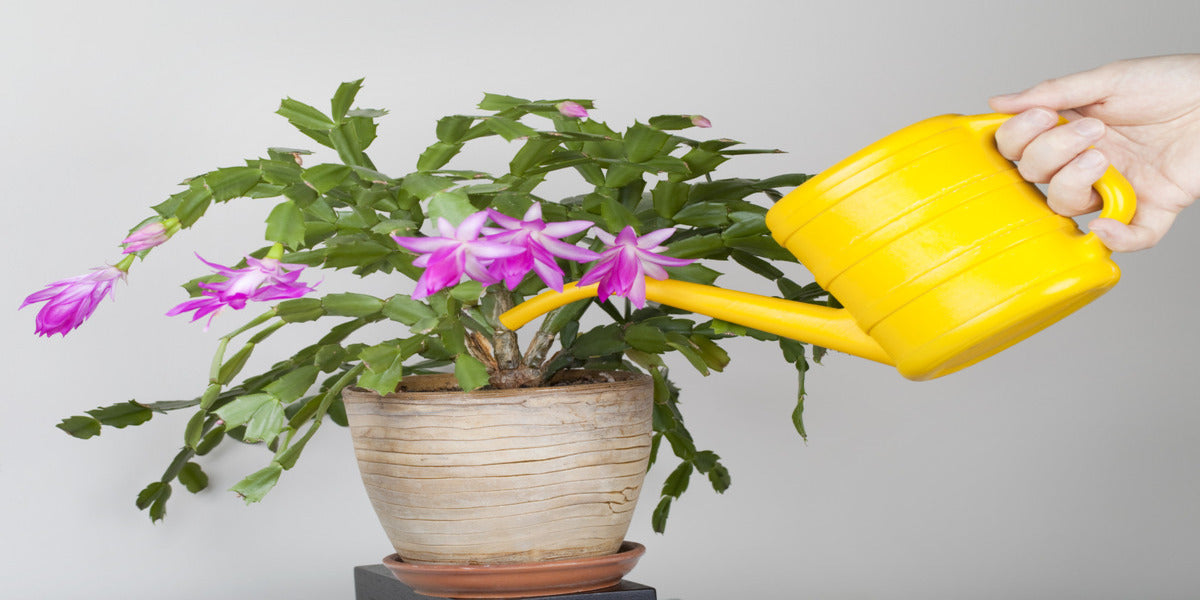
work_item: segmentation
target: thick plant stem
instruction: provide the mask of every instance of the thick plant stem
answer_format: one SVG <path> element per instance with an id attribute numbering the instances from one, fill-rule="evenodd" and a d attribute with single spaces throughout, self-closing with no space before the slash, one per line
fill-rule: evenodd
<path id="1" fill-rule="evenodd" d="M 500 286 L 493 286 L 489 292 L 495 300 L 492 313 L 489 317 L 495 329 L 492 341 L 492 351 L 495 358 L 495 371 L 490 373 L 489 383 L 493 388 L 507 389 L 534 386 L 541 382 L 541 373 L 539 369 L 530 367 L 522 363 L 522 356 L 519 349 L 516 333 L 499 323 L 499 315 L 514 307 L 513 297 L 509 291 Z"/>
<path id="2" fill-rule="evenodd" d="M 553 325 L 555 318 L 564 308 L 560 308 L 552 311 L 547 314 L 525 353 L 524 366 L 540 369 L 544 362 L 547 354 L 559 331 Z"/>
<path id="3" fill-rule="evenodd" d="M 499 315 L 511 309 L 514 305 L 513 297 L 509 291 L 500 286 L 493 286 L 489 292 L 494 295 L 496 301 L 493 313 L 490 317 L 494 320 L 495 332 L 493 343 L 493 348 L 497 366 L 500 371 L 516 370 L 521 364 L 521 355 L 518 344 L 516 333 L 499 323 Z"/>

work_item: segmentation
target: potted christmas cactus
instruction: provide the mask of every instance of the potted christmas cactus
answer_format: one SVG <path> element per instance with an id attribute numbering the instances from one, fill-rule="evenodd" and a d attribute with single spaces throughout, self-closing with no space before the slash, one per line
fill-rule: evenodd
<path id="1" fill-rule="evenodd" d="M 194 493 L 207 487 L 203 457 L 227 440 L 265 449 L 266 465 L 232 487 L 247 502 L 261 501 L 326 420 L 351 427 L 365 484 L 400 556 L 413 562 L 492 563 L 586 557 L 618 551 L 647 465 L 660 457 L 664 441 L 676 459 L 652 515 L 654 530 L 663 532 L 671 504 L 698 473 L 719 493 L 731 484 L 717 454 L 701 448 L 688 432 L 664 356 L 675 354 L 703 374 L 722 370 L 730 359 L 719 343 L 737 335 L 777 344 L 799 375 L 798 403 L 790 418 L 803 436 L 804 374 L 825 349 L 646 301 L 645 278 L 712 284 L 726 267 L 744 268 L 775 283 L 781 298 L 824 305 L 834 301 L 816 284 L 798 285 L 771 262 L 796 260 L 770 237 L 763 220 L 768 207 L 807 176 L 794 173 L 763 179 L 717 177 L 714 169 L 734 156 L 778 151 L 745 149 L 730 139 L 698 140 L 681 132 L 710 125 L 699 115 L 660 115 L 618 130 L 589 117 L 590 100 L 529 100 L 487 93 L 476 114 L 447 116 L 437 121 L 435 140 L 402 177 L 367 156 L 383 109 L 351 109 L 362 80 L 340 85 L 327 112 L 289 98 L 277 110 L 308 138 L 336 153 L 336 162 L 315 162 L 307 149 L 269 148 L 266 156 L 210 171 L 189 180 L 125 237 L 123 260 L 30 294 L 22 306 L 40 304 L 35 327 L 40 335 L 65 334 L 82 324 L 135 264 L 183 230 L 196 226 L 211 205 L 241 198 L 279 198 L 266 223 L 265 244 L 248 252 L 199 259 L 210 272 L 183 285 L 190 297 L 166 312 L 221 329 L 206 388 L 189 401 L 119 402 L 65 419 L 58 427 L 79 439 L 150 421 L 155 414 L 190 411 L 180 451 L 168 460 L 163 476 L 139 492 L 135 503 L 155 521 L 164 518 L 168 498 L 179 485 Z M 327 333 L 256 375 L 241 374 L 256 346 L 289 323 L 329 322 Z M 517 334 L 499 317 L 538 292 L 562 289 L 567 282 L 596 286 L 595 297 L 568 303 Z M 455 160 L 466 143 L 489 136 L 501 136 L 515 149 L 504 174 L 470 169 Z M 328 286 L 313 273 L 347 268 L 361 278 L 384 279 L 396 293 L 384 297 Z M 428 547 L 464 547 L 483 535 L 487 518 L 515 546 L 471 555 L 439 556 Z M 543 198 L 537 187 L 558 172 L 577 178 L 579 193 L 565 198 Z M 434 510 L 448 510 L 471 524 L 432 531 L 428 524 L 447 520 Z M 536 539 L 565 538 L 552 549 L 533 548 Z M 565 506 L 563 496 L 580 496 L 593 507 Z M 226 324 L 243 309 L 252 316 L 234 328 Z M 597 489 L 577 489 L 571 481 L 599 483 Z M 466 486 L 440 489 L 446 480 Z"/>

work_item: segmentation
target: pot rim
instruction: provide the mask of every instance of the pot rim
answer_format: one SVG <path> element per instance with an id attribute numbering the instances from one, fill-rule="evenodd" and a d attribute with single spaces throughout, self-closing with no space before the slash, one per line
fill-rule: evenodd
<path id="1" fill-rule="evenodd" d="M 356 394 L 374 396 L 386 399 L 393 398 L 407 398 L 426 395 L 449 395 L 487 398 L 546 393 L 585 392 L 601 388 L 610 389 L 631 388 L 640 386 L 652 381 L 652 377 L 648 374 L 631 371 L 588 369 L 571 369 L 557 372 L 550 381 L 563 375 L 603 374 L 614 377 L 614 381 L 607 381 L 561 385 L 547 385 L 532 387 L 493 389 L 482 388 L 470 391 L 464 391 L 460 389 L 441 389 L 407 390 L 402 388 L 405 380 L 442 381 L 457 382 L 454 373 L 438 373 L 407 375 L 402 379 L 397 390 L 387 394 L 383 394 L 357 386 L 348 386 L 342 391 Z"/>

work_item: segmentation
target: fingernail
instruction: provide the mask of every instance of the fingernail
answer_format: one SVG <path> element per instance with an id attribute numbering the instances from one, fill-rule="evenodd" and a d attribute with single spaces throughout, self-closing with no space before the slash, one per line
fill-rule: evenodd
<path id="1" fill-rule="evenodd" d="M 1102 153 L 1095 149 L 1089 149 L 1080 155 L 1076 160 L 1076 164 L 1080 169 L 1089 171 L 1097 169 L 1106 164 L 1106 159 Z"/>
<path id="2" fill-rule="evenodd" d="M 1089 139 L 1099 138 L 1104 133 L 1105 127 L 1103 123 L 1096 119 L 1087 118 L 1076 121 L 1072 124 L 1075 131 L 1082 136 Z"/>
<path id="3" fill-rule="evenodd" d="M 1005 94 L 995 95 L 990 98 L 994 101 L 996 100 L 1005 101 L 1014 98 L 1019 94 L 1016 93 L 1007 93 Z"/>

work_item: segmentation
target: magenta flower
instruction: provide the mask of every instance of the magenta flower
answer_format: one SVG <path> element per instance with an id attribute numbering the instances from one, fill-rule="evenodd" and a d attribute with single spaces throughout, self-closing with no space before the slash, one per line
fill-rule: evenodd
<path id="1" fill-rule="evenodd" d="M 555 108 L 564 116 L 576 118 L 585 118 L 589 115 L 587 111 L 581 104 L 571 101 L 565 101 L 555 104 Z"/>
<path id="2" fill-rule="evenodd" d="M 463 274 L 487 286 L 501 280 L 487 269 L 494 260 L 523 253 L 524 249 L 486 240 L 478 237 L 489 215 L 485 210 L 469 215 L 456 229 L 447 219 L 439 217 L 438 226 L 441 237 L 409 237 L 391 236 L 399 245 L 421 255 L 412 262 L 414 266 L 425 268 L 412 295 L 412 299 L 422 299 L 442 289 L 459 283 Z"/>
<path id="3" fill-rule="evenodd" d="M 599 262 L 580 279 L 578 286 L 599 282 L 598 297 L 603 302 L 610 295 L 626 297 L 639 309 L 645 306 L 645 276 L 659 280 L 668 279 L 668 274 L 662 266 L 682 266 L 692 263 L 694 259 L 680 259 L 659 255 L 667 247 L 659 245 L 675 232 L 675 228 L 660 229 L 638 237 L 631 226 L 627 226 L 616 236 L 597 230 L 594 234 L 610 247 L 602 252 Z"/>
<path id="4" fill-rule="evenodd" d="M 564 242 L 560 238 L 580 233 L 592 226 L 593 222 L 582 220 L 546 223 L 543 219 L 540 203 L 534 203 L 520 220 L 491 209 L 486 212 L 502 229 L 484 228 L 487 241 L 500 243 L 521 249 L 521 253 L 496 259 L 488 269 L 491 274 L 503 280 L 509 290 L 514 290 L 532 269 L 551 289 L 562 292 L 564 271 L 556 263 L 555 256 L 579 262 L 588 262 L 601 257 L 597 252 Z"/>
<path id="5" fill-rule="evenodd" d="M 124 262 L 117 265 L 95 268 L 91 273 L 50 283 L 44 289 L 27 296 L 19 309 L 34 303 L 45 302 L 35 318 L 35 331 L 39 335 L 48 337 L 56 333 L 63 335 L 78 327 L 91 316 L 100 301 L 111 294 L 116 281 L 125 278 L 129 265 Z"/>
<path id="6" fill-rule="evenodd" d="M 155 247 L 163 243 L 168 239 L 167 228 L 162 222 L 155 222 L 146 225 L 131 234 L 121 242 L 125 247 L 123 253 L 132 253 Z"/>
<path id="7" fill-rule="evenodd" d="M 710 128 L 712 125 L 710 120 L 705 117 L 701 115 L 691 115 L 690 118 L 691 121 L 694 126 L 702 128 Z"/>
<path id="8" fill-rule="evenodd" d="M 235 269 L 207 261 L 197 254 L 197 258 L 228 279 L 215 283 L 200 283 L 203 296 L 183 302 L 167 312 L 167 317 L 194 311 L 192 322 L 210 314 L 209 323 L 226 306 L 236 310 L 244 308 L 248 301 L 262 302 L 300 297 L 316 289 L 297 279 L 305 265 L 285 264 L 270 256 L 262 259 L 246 257 L 248 268 Z"/>

